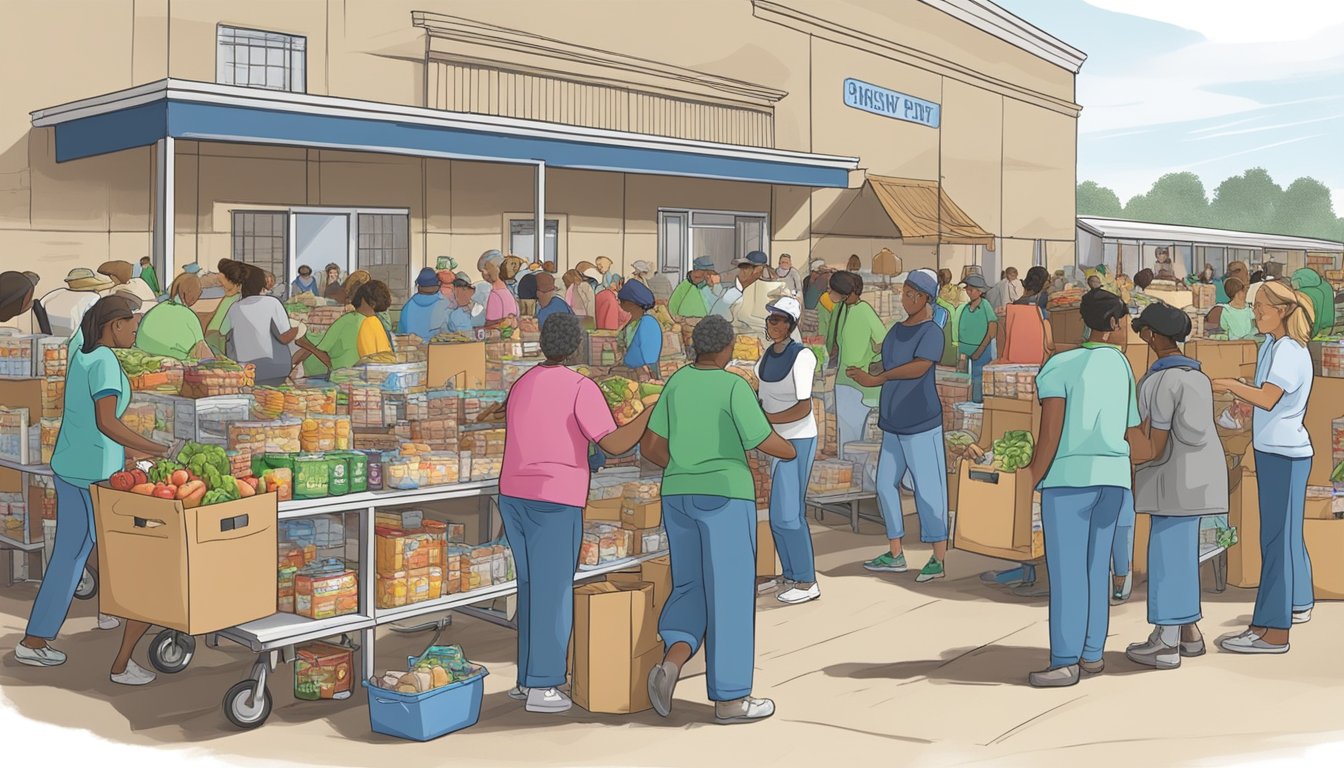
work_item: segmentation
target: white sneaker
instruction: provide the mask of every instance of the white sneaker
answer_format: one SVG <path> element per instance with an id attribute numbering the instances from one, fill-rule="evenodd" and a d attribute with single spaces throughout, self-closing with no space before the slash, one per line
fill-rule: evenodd
<path id="1" fill-rule="evenodd" d="M 775 711 L 774 702 L 768 699 L 757 699 L 749 696 L 734 701 L 726 702 L 716 702 L 715 711 L 715 721 L 720 724 L 736 724 L 753 722 L 771 717 Z"/>
<path id="2" fill-rule="evenodd" d="M 1226 652 L 1242 654 L 1282 654 L 1289 652 L 1289 645 L 1285 643 L 1281 645 L 1267 643 L 1257 634 L 1249 631 L 1238 636 L 1224 639 L 1219 642 L 1219 647 Z"/>
<path id="3" fill-rule="evenodd" d="M 780 579 L 770 579 L 766 580 L 758 581 L 757 586 L 757 595 L 766 593 L 770 591 L 778 589 L 780 585 Z"/>
<path id="4" fill-rule="evenodd" d="M 529 689 L 525 711 L 536 713 L 558 713 L 568 711 L 572 705 L 571 699 L 555 687 L 543 689 L 537 688 Z"/>
<path id="5" fill-rule="evenodd" d="M 802 589 L 795 587 L 779 594 L 776 598 L 781 602 L 787 604 L 798 604 L 807 602 L 818 599 L 820 596 L 819 584 L 813 583 L 808 589 Z"/>
<path id="6" fill-rule="evenodd" d="M 1292 624 L 1304 624 L 1310 622 L 1312 613 L 1312 608 L 1308 608 L 1301 611 L 1294 611 L 1292 614 Z"/>
<path id="7" fill-rule="evenodd" d="M 132 660 L 128 660 L 127 667 L 123 673 L 109 675 L 112 682 L 123 685 L 134 686 L 144 686 L 156 680 L 156 674 L 142 668 Z"/>
<path id="8" fill-rule="evenodd" d="M 121 626 L 121 619 L 114 617 L 99 613 L 97 621 L 97 628 L 100 630 L 112 630 Z"/>
<path id="9" fill-rule="evenodd" d="M 511 699 L 518 701 L 526 701 L 529 695 L 530 689 L 519 685 L 509 691 L 507 695 Z"/>
<path id="10" fill-rule="evenodd" d="M 40 649 L 32 649 L 20 643 L 15 647 L 15 655 L 18 662 L 29 666 L 46 667 L 60 666 L 67 660 L 67 655 L 48 645 Z"/>

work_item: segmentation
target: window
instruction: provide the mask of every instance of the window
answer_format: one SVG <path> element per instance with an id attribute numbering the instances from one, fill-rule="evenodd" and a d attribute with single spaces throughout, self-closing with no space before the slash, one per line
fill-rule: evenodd
<path id="1" fill-rule="evenodd" d="M 220 25 L 217 34 L 217 83 L 295 92 L 306 92 L 306 37 L 231 27 Z"/>
<path id="2" fill-rule="evenodd" d="M 714 260 L 716 271 L 723 273 L 731 270 L 737 259 L 754 250 L 768 251 L 767 218 L 765 214 L 677 210 L 664 210 L 659 213 L 659 271 L 670 273 L 683 274 L 695 257 L 708 256 Z"/>
<path id="3" fill-rule="evenodd" d="M 233 211 L 232 216 L 232 259 L 256 266 L 272 274 L 279 285 L 287 284 L 288 238 L 287 213 L 283 212 L 249 211 Z"/>
<path id="4" fill-rule="evenodd" d="M 408 216 L 404 214 L 362 214 L 358 214 L 358 237 L 356 259 L 357 268 L 367 270 L 374 279 L 384 282 L 389 288 L 396 304 L 404 302 L 410 295 L 410 272 Z"/>
<path id="5" fill-rule="evenodd" d="M 510 219 L 509 224 L 510 235 L 509 252 L 529 262 L 535 261 L 535 221 L 531 219 Z M 544 223 L 545 230 L 544 257 L 542 261 L 557 262 L 557 246 L 559 227 L 559 221 L 554 219 L 546 219 Z"/>

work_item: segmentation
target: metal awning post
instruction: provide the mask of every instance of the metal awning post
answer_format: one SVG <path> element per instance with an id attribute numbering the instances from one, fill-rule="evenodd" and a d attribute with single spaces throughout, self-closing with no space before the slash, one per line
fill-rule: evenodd
<path id="1" fill-rule="evenodd" d="M 533 261 L 537 263 L 544 263 L 546 259 L 544 251 L 545 229 L 546 179 L 546 162 L 538 161 L 536 169 L 535 193 L 534 256 Z"/>
<path id="2" fill-rule="evenodd" d="M 162 284 L 166 288 L 174 279 L 176 272 L 174 253 L 175 191 L 175 138 L 169 136 L 156 140 L 155 171 L 155 187 L 156 197 L 153 240 L 154 261 L 160 272 Z"/>

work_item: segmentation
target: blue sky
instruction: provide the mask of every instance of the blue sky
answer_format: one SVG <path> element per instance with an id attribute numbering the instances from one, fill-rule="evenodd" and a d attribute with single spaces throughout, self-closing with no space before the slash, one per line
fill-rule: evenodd
<path id="1" fill-rule="evenodd" d="M 1078 101 L 1084 108 L 1079 124 L 1079 180 L 1094 180 L 1117 191 L 1123 201 L 1146 190 L 1164 172 L 1193 171 L 1202 177 L 1210 194 L 1221 180 L 1251 167 L 1265 167 L 1282 187 L 1301 176 L 1312 176 L 1332 188 L 1335 211 L 1344 216 L 1344 0 L 995 0 L 1000 6 L 1089 54 L 1078 79 Z"/>

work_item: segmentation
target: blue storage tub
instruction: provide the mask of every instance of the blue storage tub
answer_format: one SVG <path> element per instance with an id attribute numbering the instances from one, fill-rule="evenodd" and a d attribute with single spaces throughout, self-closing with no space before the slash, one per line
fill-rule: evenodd
<path id="1" fill-rule="evenodd" d="M 363 684 L 367 690 L 371 729 L 378 733 L 416 741 L 429 741 L 474 725 L 479 719 L 484 693 L 484 678 L 489 674 L 485 667 L 480 667 L 478 672 L 471 677 L 424 693 L 412 694 L 395 692 L 380 688 L 365 680 Z"/>

